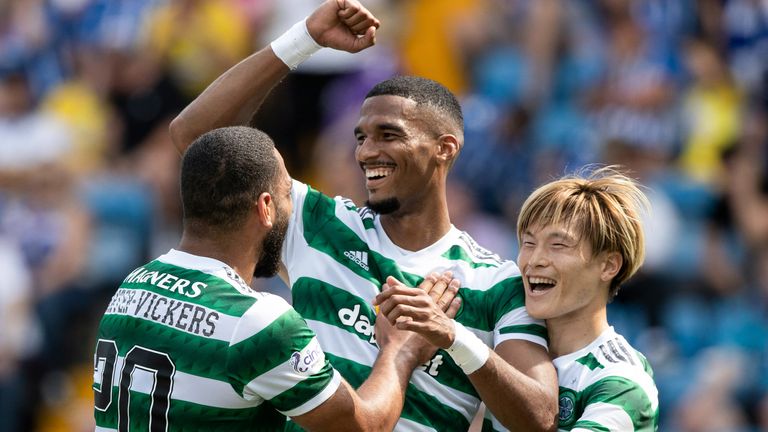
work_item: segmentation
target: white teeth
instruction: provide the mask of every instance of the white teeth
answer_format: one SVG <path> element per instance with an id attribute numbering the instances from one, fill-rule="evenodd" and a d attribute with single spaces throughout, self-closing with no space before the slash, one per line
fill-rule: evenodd
<path id="1" fill-rule="evenodd" d="M 528 280 L 530 284 L 548 284 L 555 285 L 556 281 L 552 279 L 540 277 L 529 277 Z"/>
<path id="2" fill-rule="evenodd" d="M 387 176 L 393 172 L 393 168 L 366 168 L 365 171 L 366 178 L 371 179 L 371 178 L 382 177 L 382 178 Z"/>

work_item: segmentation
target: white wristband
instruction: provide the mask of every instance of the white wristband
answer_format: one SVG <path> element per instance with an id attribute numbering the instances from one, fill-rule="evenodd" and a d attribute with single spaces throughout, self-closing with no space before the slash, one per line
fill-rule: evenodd
<path id="1" fill-rule="evenodd" d="M 296 69 L 302 62 L 306 60 L 313 54 L 322 48 L 310 35 L 306 25 L 306 19 L 298 22 L 271 43 L 271 47 L 276 56 L 279 58 L 292 70 Z"/>
<path id="2" fill-rule="evenodd" d="M 458 366 L 468 375 L 474 372 L 484 365 L 490 355 L 490 350 L 488 346 L 474 334 L 461 324 L 454 320 L 455 332 L 455 338 L 453 344 L 446 350 Z"/>

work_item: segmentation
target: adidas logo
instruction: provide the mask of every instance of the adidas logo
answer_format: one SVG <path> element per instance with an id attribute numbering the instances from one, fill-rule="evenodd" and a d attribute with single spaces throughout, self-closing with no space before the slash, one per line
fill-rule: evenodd
<path id="1" fill-rule="evenodd" d="M 347 251 L 343 253 L 346 257 L 353 261 L 357 264 L 362 268 L 367 271 L 369 270 L 368 261 L 368 253 L 361 251 Z"/>

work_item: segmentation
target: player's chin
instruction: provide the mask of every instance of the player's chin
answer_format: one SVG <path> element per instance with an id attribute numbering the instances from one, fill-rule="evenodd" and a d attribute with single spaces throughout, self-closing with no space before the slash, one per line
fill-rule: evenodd
<path id="1" fill-rule="evenodd" d="M 367 207 L 377 213 L 382 215 L 389 214 L 396 212 L 400 207 L 400 201 L 395 197 L 388 197 L 384 198 L 374 197 L 377 194 L 369 193 L 369 198 L 366 204 Z"/>
<path id="2" fill-rule="evenodd" d="M 551 319 L 553 315 L 550 309 L 545 305 L 536 304 L 536 302 L 531 300 L 530 298 L 526 298 L 526 310 L 529 316 L 535 319 L 542 320 Z"/>

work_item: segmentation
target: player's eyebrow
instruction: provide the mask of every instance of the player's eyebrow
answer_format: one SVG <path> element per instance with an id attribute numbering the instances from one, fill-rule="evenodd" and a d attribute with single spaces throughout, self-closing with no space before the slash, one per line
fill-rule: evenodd
<path id="1" fill-rule="evenodd" d="M 407 134 L 406 133 L 405 129 L 401 126 L 397 124 L 393 123 L 380 123 L 375 126 L 376 131 L 391 131 L 403 135 Z M 362 134 L 363 132 L 361 126 L 356 126 L 353 131 L 354 135 Z"/>
<path id="2" fill-rule="evenodd" d="M 405 129 L 401 126 L 396 124 L 390 123 L 382 123 L 378 125 L 377 124 L 376 129 L 381 130 L 392 131 L 396 132 L 400 134 L 405 134 Z"/>
<path id="3" fill-rule="evenodd" d="M 572 241 L 576 241 L 576 237 L 569 233 L 557 231 L 550 233 L 545 237 L 549 240 L 557 240 Z M 523 234 L 523 236 L 535 237 L 531 230 L 526 230 Z"/>
<path id="4" fill-rule="evenodd" d="M 553 232 L 548 235 L 547 238 L 553 240 L 561 240 L 571 242 L 575 241 L 577 239 L 572 234 L 565 232 Z"/>

